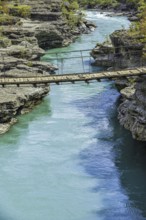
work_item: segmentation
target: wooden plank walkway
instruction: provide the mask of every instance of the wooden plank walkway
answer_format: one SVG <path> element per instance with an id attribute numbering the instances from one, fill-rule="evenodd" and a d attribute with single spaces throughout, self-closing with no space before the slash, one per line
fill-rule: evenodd
<path id="1" fill-rule="evenodd" d="M 106 72 L 90 73 L 72 74 L 54 75 L 49 75 L 34 77 L 19 77 L 15 78 L 5 77 L 0 77 L 0 86 L 1 84 L 4 88 L 5 85 L 18 85 L 16 86 L 22 85 L 31 84 L 35 86 L 38 84 L 46 84 L 44 85 L 50 84 L 54 84 L 52 83 L 58 84 L 64 82 L 69 82 L 74 83 L 78 81 L 84 81 L 87 83 L 92 80 L 95 80 L 100 81 L 100 79 L 108 79 L 124 77 L 132 76 L 136 76 L 145 75 L 146 73 L 146 67 L 142 67 L 144 68 L 127 69 L 129 70 L 113 71 Z"/>

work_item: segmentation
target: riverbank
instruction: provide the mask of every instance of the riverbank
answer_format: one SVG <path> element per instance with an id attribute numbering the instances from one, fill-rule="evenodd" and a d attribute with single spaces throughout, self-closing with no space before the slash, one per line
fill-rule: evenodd
<path id="1" fill-rule="evenodd" d="M 114 70 L 123 69 L 136 68 L 140 67 L 145 66 L 146 62 L 145 55 L 145 43 L 143 35 L 135 35 L 129 31 L 123 30 L 121 31 L 116 31 L 110 35 L 110 39 L 102 44 L 97 44 L 95 48 L 93 49 L 91 54 L 95 60 L 94 65 L 106 67 L 108 69 L 116 69 Z M 121 103 L 118 109 L 118 118 L 121 125 L 127 129 L 131 131 L 133 138 L 142 141 L 146 141 L 146 114 L 145 107 L 146 103 L 145 101 L 145 97 L 146 77 L 129 77 L 124 79 L 116 80 L 116 85 L 122 96 Z"/>
<path id="2" fill-rule="evenodd" d="M 110 17 L 119 16 L 119 17 L 122 16 L 126 16 L 129 20 L 130 21 L 132 22 L 139 21 L 139 19 L 138 15 L 136 11 L 132 11 L 126 10 L 127 11 L 117 10 L 112 9 L 114 8 L 109 9 L 109 8 L 106 9 L 98 8 L 99 7 L 91 9 L 85 9 L 88 10 L 100 13 L 102 14 L 104 13 L 108 14 L 106 15 Z"/>
<path id="3" fill-rule="evenodd" d="M 134 21 L 139 21 L 139 11 L 138 6 L 139 8 L 140 4 L 138 5 L 136 4 L 136 0 L 135 2 L 125 1 L 124 2 L 116 1 L 107 2 L 105 1 L 99 1 L 99 3 L 96 3 L 96 1 L 86 1 L 86 5 L 85 2 L 79 1 L 81 6 L 87 10 L 92 10 L 103 13 L 103 12 L 107 12 L 109 15 L 110 16 L 116 16 L 114 15 L 121 16 L 127 16 L 129 20 L 133 22 Z"/>
<path id="4" fill-rule="evenodd" d="M 46 5 L 40 1 L 26 2 L 28 1 L 22 3 L 27 5 L 22 6 L 18 4 L 13 8 L 12 8 L 17 16 L 6 15 L 12 19 L 7 22 L 1 22 L 0 39 L 0 71 L 1 71 L 0 75 L 12 77 L 16 76 L 38 76 L 44 74 L 53 74 L 57 68 L 51 64 L 44 62 L 40 61 L 40 59 L 45 53 L 45 49 L 50 48 L 67 46 L 83 33 L 88 33 L 94 30 L 96 26 L 91 22 L 84 20 L 80 22 L 79 26 L 76 26 L 72 29 L 64 18 L 61 11 L 61 1 L 56 2 L 50 1 L 50 7 L 46 9 Z M 12 124 L 18 120 L 14 117 L 29 111 L 36 105 L 49 93 L 50 89 L 49 87 L 42 87 L 34 88 L 30 86 L 26 88 L 14 88 L 9 87 L 5 88 L 0 88 L 2 96 L 0 104 L 0 134 L 4 133 L 9 130 Z M 28 17 L 24 17 L 18 16 L 19 7 L 25 10 L 30 6 L 30 13 Z M 13 25 L 11 24 L 11 20 L 13 20 Z"/>
<path id="5" fill-rule="evenodd" d="M 102 81 L 87 85 L 84 83 L 74 84 L 57 85 L 52 86 L 50 94 L 44 99 L 42 103 L 35 108 L 28 114 L 18 117 L 19 122 L 0 138 L 0 175 L 1 179 L 0 184 L 0 218 L 6 220 L 11 219 L 20 220 L 37 220 L 46 219 L 57 220 L 93 220 L 98 219 L 119 220 L 130 220 L 137 219 L 144 220 L 146 216 L 146 187 L 145 172 L 146 168 L 145 149 L 139 142 L 133 140 L 129 132 L 120 126 L 117 120 L 118 93 L 112 81 Z M 96 41 L 103 42 L 108 34 L 123 27 L 128 28 L 130 22 L 124 17 L 114 17 L 110 18 L 104 15 L 91 12 L 87 12 L 87 18 L 95 22 L 99 26 L 96 30 L 87 35 L 83 35 L 72 44 L 65 48 L 59 48 L 50 50 L 46 53 L 45 58 L 50 57 L 49 52 L 60 52 L 74 50 L 79 50 L 93 48 Z M 79 69 L 78 61 L 73 62 L 73 59 L 67 59 L 67 65 L 76 73 Z M 86 67 L 90 67 L 87 62 Z"/>
<path id="6" fill-rule="evenodd" d="M 37 6 L 37 11 L 33 1 L 31 13 L 32 19 L 19 18 L 19 25 L 15 24 L 11 29 L 9 25 L 3 26 L 2 31 L 3 38 L 1 41 L 1 46 L 0 51 L 2 55 L 0 61 L 1 75 L 14 76 L 18 76 L 22 75 L 27 76 L 43 74 L 51 74 L 57 69 L 48 63 L 38 61 L 45 53 L 44 48 L 66 46 L 72 42 L 81 34 L 89 33 L 91 31 L 97 26 L 90 21 L 84 21 L 77 27 L 72 30 L 70 28 L 58 12 L 52 15 L 45 10 L 45 5 L 41 10 L 41 16 L 40 14 L 39 3 Z M 11 126 L 11 125 L 17 121 L 15 118 L 18 115 L 29 111 L 45 97 L 48 94 L 50 89 L 47 87 L 33 88 L 27 87 L 29 88 L 7 88 L 5 89 L 1 88 L 3 96 L 1 100 L 0 107 L 1 114 L 0 121 L 0 134 L 5 133 Z M 128 68 L 140 62 L 141 57 L 138 58 L 132 55 L 133 48 L 136 48 L 140 55 L 140 46 L 135 45 L 131 48 L 131 44 L 129 44 L 130 49 L 128 53 L 131 54 L 129 60 L 125 54 L 125 50 L 124 46 L 128 39 L 123 38 L 118 46 L 116 42 L 118 42 L 116 34 L 111 35 L 111 40 L 113 44 L 113 47 L 104 45 L 104 47 L 95 48 L 92 52 L 98 66 L 103 65 L 103 55 L 104 57 L 104 66 L 111 67 L 115 55 L 113 56 L 114 47 L 121 47 L 120 51 L 117 52 L 122 54 L 123 59 L 121 61 L 121 57 L 116 58 L 116 65 L 123 64 L 122 69 L 126 64 Z M 119 116 L 121 124 L 124 125 L 123 119 L 126 115 L 122 115 L 119 109 Z M 101 55 L 99 58 L 99 51 L 98 54 L 99 60 L 97 60 L 96 53 L 99 50 Z M 110 12 L 107 16 L 114 16 Z M 110 48 L 110 57 L 107 52 Z M 125 127 L 129 128 L 126 123 Z M 98 13 L 102 16 L 102 12 Z M 50 18 L 50 22 L 46 20 Z M 106 61 L 106 56 L 109 60 Z M 34 16 L 34 9 L 36 10 Z M 5 95 L 5 93 L 10 95 Z M 11 102 L 11 97 L 13 98 Z"/>

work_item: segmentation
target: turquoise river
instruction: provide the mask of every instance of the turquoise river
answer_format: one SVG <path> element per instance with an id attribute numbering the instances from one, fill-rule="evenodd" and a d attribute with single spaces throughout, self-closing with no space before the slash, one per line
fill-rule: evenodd
<path id="1" fill-rule="evenodd" d="M 51 86 L 51 91 L 41 104 L 36 107 L 31 113 L 19 117 L 19 122 L 11 128 L 8 133 L 0 137 L 0 220 L 142 220 L 146 219 L 146 153 L 145 144 L 133 140 L 130 133 L 120 126 L 117 119 L 117 107 L 119 103 L 119 94 L 111 81 L 101 81 L 87 85 L 81 82 L 74 85 L 70 84 L 57 86 L 58 85 Z M 126 17 L 109 17 L 104 14 L 88 11 L 87 18 L 97 24 L 97 29 L 93 32 L 87 35 L 82 35 L 77 41 L 66 48 L 62 49 L 54 49 L 50 51 L 52 52 L 94 48 L 96 42 L 103 42 L 112 31 L 130 26 Z M 80 68 L 77 62 L 70 60 L 68 65 L 75 71 Z M 46 61 L 50 55 L 46 54 L 44 58 Z"/>

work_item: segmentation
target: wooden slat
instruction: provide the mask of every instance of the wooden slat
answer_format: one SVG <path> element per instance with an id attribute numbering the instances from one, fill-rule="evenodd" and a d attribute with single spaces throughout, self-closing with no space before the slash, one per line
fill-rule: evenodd
<path id="1" fill-rule="evenodd" d="M 0 78 L 0 85 L 9 85 L 16 84 L 14 85 L 30 84 L 34 85 L 37 84 L 41 84 L 54 83 L 58 84 L 62 82 L 68 82 L 83 81 L 87 82 L 91 80 L 98 80 L 107 78 L 107 79 L 124 77 L 129 76 L 137 76 L 146 74 L 146 68 L 142 67 L 144 68 L 136 68 L 128 70 L 114 71 L 107 72 L 89 73 L 71 74 L 53 75 L 34 77 L 27 77 L 5 78 L 4 77 Z"/>

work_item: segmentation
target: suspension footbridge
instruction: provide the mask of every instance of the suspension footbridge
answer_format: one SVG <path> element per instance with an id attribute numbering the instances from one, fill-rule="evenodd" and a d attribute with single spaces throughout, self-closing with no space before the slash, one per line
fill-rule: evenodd
<path id="1" fill-rule="evenodd" d="M 92 81 L 99 81 L 103 79 L 116 79 L 124 77 L 138 76 L 145 75 L 146 73 L 146 66 L 143 65 L 143 63 L 139 63 L 139 66 L 128 69 L 122 69 L 115 70 L 112 65 L 112 71 L 107 70 L 99 69 L 94 68 L 94 72 L 91 67 L 92 59 L 89 52 L 92 50 L 85 50 L 83 51 L 69 51 L 61 53 L 54 53 L 49 55 L 52 56 L 46 60 L 54 63 L 54 60 L 57 64 L 58 68 L 58 73 L 51 75 L 40 75 L 32 77 L 32 76 L 11 77 L 4 75 L 0 77 L 0 84 L 3 88 L 7 85 L 15 85 L 18 87 L 21 85 L 34 85 L 32 86 L 36 87 L 39 85 L 57 84 L 58 85 L 64 83 L 73 83 L 73 84 L 77 82 L 82 81 L 86 83 L 90 83 Z M 75 64 L 80 66 L 82 69 L 79 68 L 79 72 L 74 73 L 70 72 L 71 68 L 71 66 L 66 68 L 65 63 L 67 59 L 78 60 L 74 62 Z M 88 55 L 83 56 L 83 52 L 87 51 L 86 52 L 88 51 Z M 71 56 L 75 53 L 80 53 L 80 57 L 79 55 L 75 56 Z M 68 55 L 66 56 L 62 56 L 63 53 Z M 107 55 L 107 59 L 109 59 L 110 55 Z M 81 62 L 79 65 L 79 59 Z M 115 62 L 116 64 L 116 60 L 112 60 Z M 71 54 L 69 57 L 68 54 Z"/>

